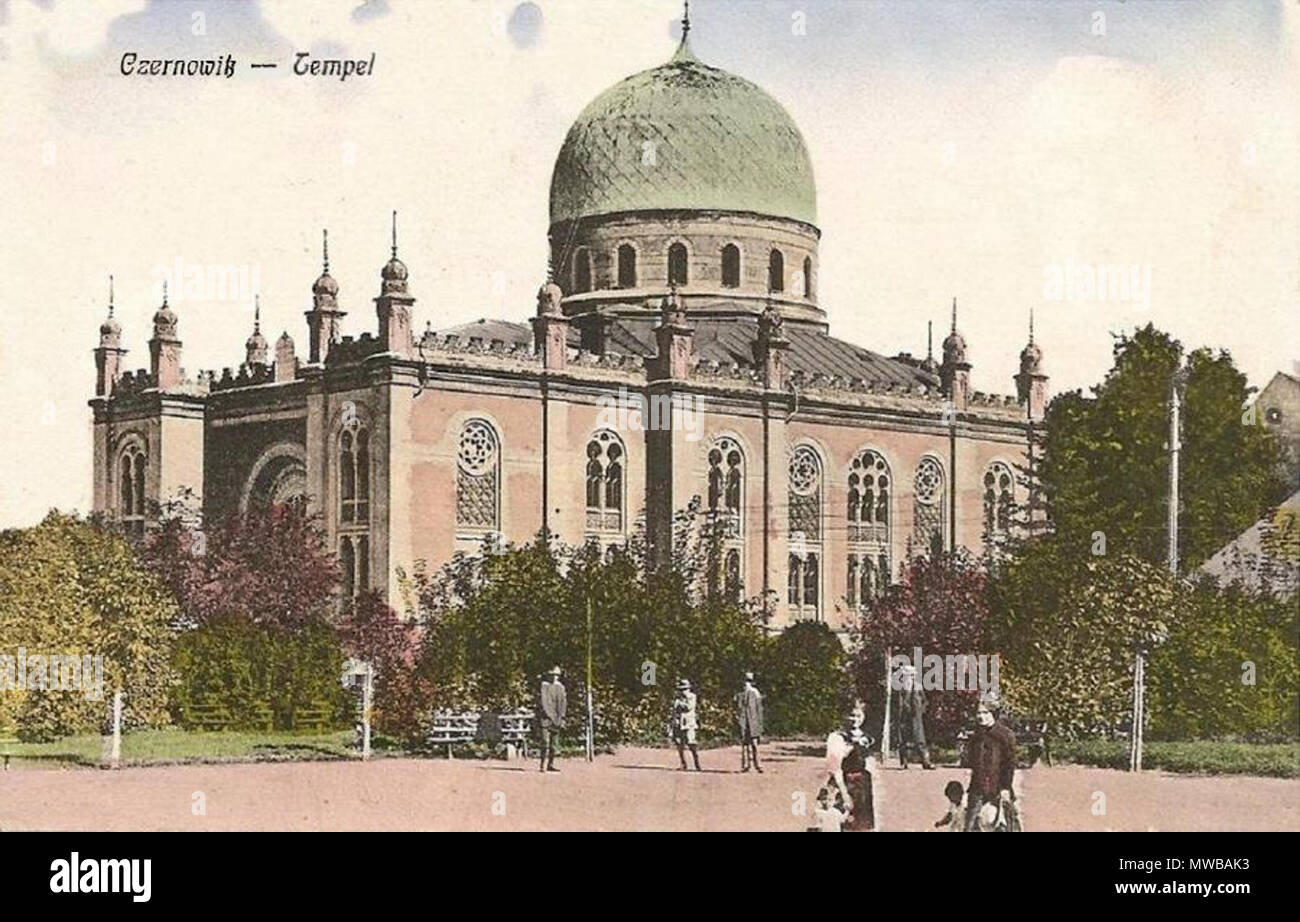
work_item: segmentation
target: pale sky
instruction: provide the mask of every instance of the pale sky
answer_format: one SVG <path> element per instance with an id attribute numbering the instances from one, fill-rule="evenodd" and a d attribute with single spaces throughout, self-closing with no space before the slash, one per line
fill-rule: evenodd
<path id="1" fill-rule="evenodd" d="M 8 424 L 0 451 L 0 527 L 35 523 L 49 508 L 90 509 L 92 357 L 112 272 L 128 368 L 145 367 L 161 267 L 244 265 L 256 276 L 269 340 L 286 328 L 304 353 L 310 286 L 320 269 L 320 228 L 327 227 L 349 335 L 373 329 L 379 269 L 387 258 L 389 210 L 399 209 L 401 256 L 410 269 L 417 329 L 489 317 L 526 319 L 544 273 L 549 175 L 566 129 L 590 98 L 625 76 L 664 61 L 674 50 L 678 0 L 370 0 L 247 2 L 0 0 L 0 396 Z M 699 58 L 757 82 L 785 105 L 804 133 L 815 169 L 822 243 L 818 294 L 835 334 L 883 353 L 924 352 L 926 319 L 941 340 L 955 294 L 978 389 L 1009 394 L 1031 306 L 1054 392 L 1094 384 L 1110 365 L 1111 333 L 1152 321 L 1189 344 L 1227 348 L 1257 387 L 1279 369 L 1294 371 L 1300 330 L 1300 175 L 1296 3 L 897 3 L 695 0 L 691 41 Z M 238 365 L 252 322 L 252 297 L 217 300 L 174 297 L 187 372 Z M 1151 279 L 1148 298 L 1063 300 L 1044 291 L 1050 267 L 1136 266 Z M 235 77 L 123 77 L 118 64 L 127 51 L 145 58 L 236 56 Z M 376 59 L 375 75 L 345 82 L 292 75 L 294 52 Z M 249 61 L 277 61 L 279 69 L 250 71 Z"/>

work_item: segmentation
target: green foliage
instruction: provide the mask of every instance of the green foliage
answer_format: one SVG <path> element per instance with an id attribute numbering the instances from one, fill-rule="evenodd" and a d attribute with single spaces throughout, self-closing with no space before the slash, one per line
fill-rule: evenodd
<path id="1" fill-rule="evenodd" d="M 1230 741 L 1189 740 L 1185 741 L 1151 741 L 1144 746 L 1144 769 L 1189 774 L 1227 775 L 1238 774 L 1285 778 L 1300 778 L 1300 746 L 1293 743 L 1265 745 Z M 1128 741 L 1107 739 L 1088 739 L 1075 741 L 1053 742 L 1052 753 L 1054 761 L 1122 770 L 1127 770 L 1129 763 Z"/>
<path id="2" fill-rule="evenodd" d="M 1168 406 L 1171 378 L 1183 354 L 1182 344 L 1150 325 L 1116 340 L 1114 365 L 1090 400 L 1076 392 L 1059 395 L 1047 410 L 1045 451 L 1038 472 L 1047 491 L 1050 516 L 1057 534 L 1081 555 L 1087 553 L 1094 531 L 1105 533 L 1108 551 L 1160 564 L 1167 556 Z M 1251 390 L 1227 353 L 1199 349 L 1188 354 L 1182 428 L 1180 554 L 1184 569 L 1192 569 L 1248 527 L 1284 497 L 1288 488 L 1278 472 L 1278 449 L 1272 435 L 1262 426 L 1242 423 Z"/>
<path id="3" fill-rule="evenodd" d="M 1015 712 L 1048 720 L 1053 736 L 1069 738 L 1091 734 L 1112 734 L 1126 729 L 1131 718 L 1133 665 L 1138 645 L 1168 633 L 1169 618 L 1175 610 L 1177 590 L 1167 571 L 1129 555 L 1088 558 L 1071 568 L 1063 559 L 1061 545 L 1052 538 L 1035 542 L 1024 555 L 1000 568 L 992 596 L 994 635 L 1002 652 L 1001 681 L 1005 701 Z M 1058 581 L 1064 571 L 1071 581 L 1067 591 L 1041 595 L 1036 589 L 1044 580 Z"/>
<path id="4" fill-rule="evenodd" d="M 850 685 L 847 675 L 848 657 L 840 640 L 823 622 L 799 622 L 767 642 L 762 671 L 767 680 L 765 690 L 765 730 L 771 736 L 820 735 L 838 726 L 851 705 Z"/>
<path id="5" fill-rule="evenodd" d="M 1176 739 L 1232 737 L 1266 740 L 1294 739 L 1300 729 L 1300 681 L 1296 666 L 1300 645 L 1300 614 L 1295 601 L 1254 596 L 1235 589 L 1222 590 L 1208 580 L 1193 588 L 1183 588 L 1169 640 L 1153 653 L 1148 671 L 1151 737 Z"/>
<path id="6" fill-rule="evenodd" d="M 0 726 L 26 740 L 48 740 L 72 733 L 101 731 L 108 725 L 114 688 L 125 690 L 124 723 L 131 727 L 163 725 L 168 721 L 167 697 L 173 676 L 168 661 L 179 611 L 165 588 L 138 564 L 131 547 L 121 537 L 73 516 L 53 512 L 37 527 L 0 533 L 0 654 L 16 658 L 21 647 L 29 654 L 103 657 L 103 696 L 97 700 L 78 690 L 7 691 L 0 695 Z"/>

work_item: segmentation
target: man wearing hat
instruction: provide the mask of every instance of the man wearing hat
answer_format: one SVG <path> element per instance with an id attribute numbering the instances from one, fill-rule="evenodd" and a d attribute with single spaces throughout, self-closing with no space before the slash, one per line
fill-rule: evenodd
<path id="1" fill-rule="evenodd" d="M 560 679 L 561 671 L 559 666 L 554 666 L 544 676 L 540 689 L 539 713 L 541 737 L 541 763 L 538 769 L 542 771 L 558 772 L 554 765 L 555 752 L 559 732 L 563 729 L 566 714 L 567 700 L 565 688 Z"/>
<path id="2" fill-rule="evenodd" d="M 697 707 L 697 696 L 691 689 L 691 683 L 685 678 L 680 678 L 677 683 L 677 694 L 672 707 L 671 731 L 673 740 L 677 747 L 681 764 L 680 770 L 684 771 L 688 770 L 685 754 L 686 747 L 690 749 L 696 772 L 701 770 L 696 739 L 696 733 L 698 728 Z"/>
<path id="3" fill-rule="evenodd" d="M 742 772 L 748 772 L 751 764 L 757 772 L 762 773 L 758 758 L 758 744 L 763 732 L 763 710 L 762 697 L 754 684 L 754 673 L 746 672 L 742 689 L 735 697 L 735 703 L 742 744 Z"/>
<path id="4" fill-rule="evenodd" d="M 899 692 L 899 704 L 897 714 L 897 724 L 899 736 L 899 755 L 901 767 L 908 768 L 908 748 L 916 748 L 924 769 L 934 769 L 930 761 L 924 726 L 924 715 L 926 708 L 926 699 L 920 683 L 917 679 L 916 666 L 906 662 L 898 670 L 896 687 Z"/>

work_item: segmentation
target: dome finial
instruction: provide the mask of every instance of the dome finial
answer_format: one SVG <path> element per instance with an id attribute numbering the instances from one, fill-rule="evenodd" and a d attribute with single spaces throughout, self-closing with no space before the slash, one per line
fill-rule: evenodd
<path id="1" fill-rule="evenodd" d="M 255 312 L 254 333 L 260 332 L 260 293 L 255 294 Z"/>
<path id="2" fill-rule="evenodd" d="M 932 338 L 932 328 L 933 324 L 932 321 L 927 321 L 927 361 L 933 361 Z"/>
<path id="3" fill-rule="evenodd" d="M 323 239 L 323 274 L 328 274 L 329 270 L 328 241 L 328 233 L 327 229 L 322 229 Z"/>
<path id="4" fill-rule="evenodd" d="M 114 279 L 112 273 L 109 276 L 109 292 L 108 315 L 111 319 L 113 315 L 114 309 Z"/>
<path id="5" fill-rule="evenodd" d="M 162 285 L 162 307 L 168 307 L 168 280 L 164 278 Z"/>
<path id="6" fill-rule="evenodd" d="M 952 300 L 952 310 L 951 333 L 957 333 L 957 300 L 955 295 Z"/>
<path id="7" fill-rule="evenodd" d="M 397 213 L 395 209 L 392 212 L 392 243 L 391 254 L 393 259 L 397 259 Z"/>
<path id="8" fill-rule="evenodd" d="M 1029 339 L 1028 341 L 1030 345 L 1034 345 L 1034 313 L 1032 305 L 1029 311 Z"/>
<path id="9" fill-rule="evenodd" d="M 684 12 L 681 20 L 682 32 L 680 44 L 669 63 L 677 63 L 694 62 L 696 59 L 691 50 L 688 41 L 690 29 L 689 0 L 684 0 Z"/>

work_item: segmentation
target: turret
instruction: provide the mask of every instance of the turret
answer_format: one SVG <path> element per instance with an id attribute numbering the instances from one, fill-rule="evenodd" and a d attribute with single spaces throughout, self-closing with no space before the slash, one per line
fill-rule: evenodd
<path id="1" fill-rule="evenodd" d="M 661 324 L 654 329 L 659 351 L 652 364 L 652 380 L 675 379 L 680 380 L 689 377 L 691 365 L 693 330 L 687 323 L 686 312 L 680 295 L 674 286 L 661 303 Z"/>
<path id="2" fill-rule="evenodd" d="M 544 368 L 552 370 L 565 368 L 567 361 L 567 336 L 569 320 L 564 315 L 561 308 L 562 290 L 548 274 L 547 282 L 539 289 L 537 297 L 537 315 L 532 319 L 535 352 L 541 356 Z"/>
<path id="3" fill-rule="evenodd" d="M 151 372 L 155 385 L 160 392 L 174 389 L 182 383 L 181 360 L 182 343 L 177 336 L 178 317 L 168 304 L 167 283 L 164 279 L 162 305 L 153 317 L 153 336 L 149 341 L 151 361 Z"/>
<path id="4" fill-rule="evenodd" d="M 339 286 L 329 273 L 328 234 L 327 229 L 323 233 L 323 271 L 312 287 L 313 309 L 305 313 L 309 330 L 309 361 L 314 364 L 324 360 L 330 344 L 340 339 L 340 323 L 346 312 L 338 309 L 337 298 Z"/>
<path id="5" fill-rule="evenodd" d="M 257 367 L 265 367 L 268 363 L 268 343 L 260 331 L 260 295 L 255 295 L 255 311 L 253 332 L 246 342 L 246 365 L 251 369 Z"/>
<path id="6" fill-rule="evenodd" d="M 1029 323 L 1029 336 L 1027 345 L 1020 354 L 1020 371 L 1015 377 L 1018 397 L 1021 403 L 1026 405 L 1027 415 L 1032 422 L 1042 420 L 1046 409 L 1049 377 L 1043 372 L 1043 356 L 1041 348 L 1034 341 L 1033 313 L 1031 308 Z"/>
<path id="7" fill-rule="evenodd" d="M 114 303 L 113 276 L 110 274 L 108 313 L 99 330 L 99 345 L 94 351 L 97 370 L 96 388 L 95 392 L 96 396 L 105 397 L 111 396 L 113 388 L 121 373 L 122 356 L 128 351 L 120 347 L 121 325 L 114 319 Z"/>
<path id="8" fill-rule="evenodd" d="M 965 410 L 970 394 L 970 375 L 971 365 L 967 359 L 967 346 L 964 338 L 957 328 L 957 304 L 954 296 L 952 307 L 952 320 L 951 331 L 942 344 L 943 361 L 939 369 L 943 392 L 956 410 Z"/>
<path id="9" fill-rule="evenodd" d="M 397 256 L 397 240 L 396 211 L 392 212 L 392 233 L 391 258 L 381 271 L 381 294 L 375 300 L 379 324 L 379 337 L 385 351 L 406 355 L 410 353 L 412 347 L 411 326 L 411 307 L 415 299 L 408 294 L 408 269 Z"/>

